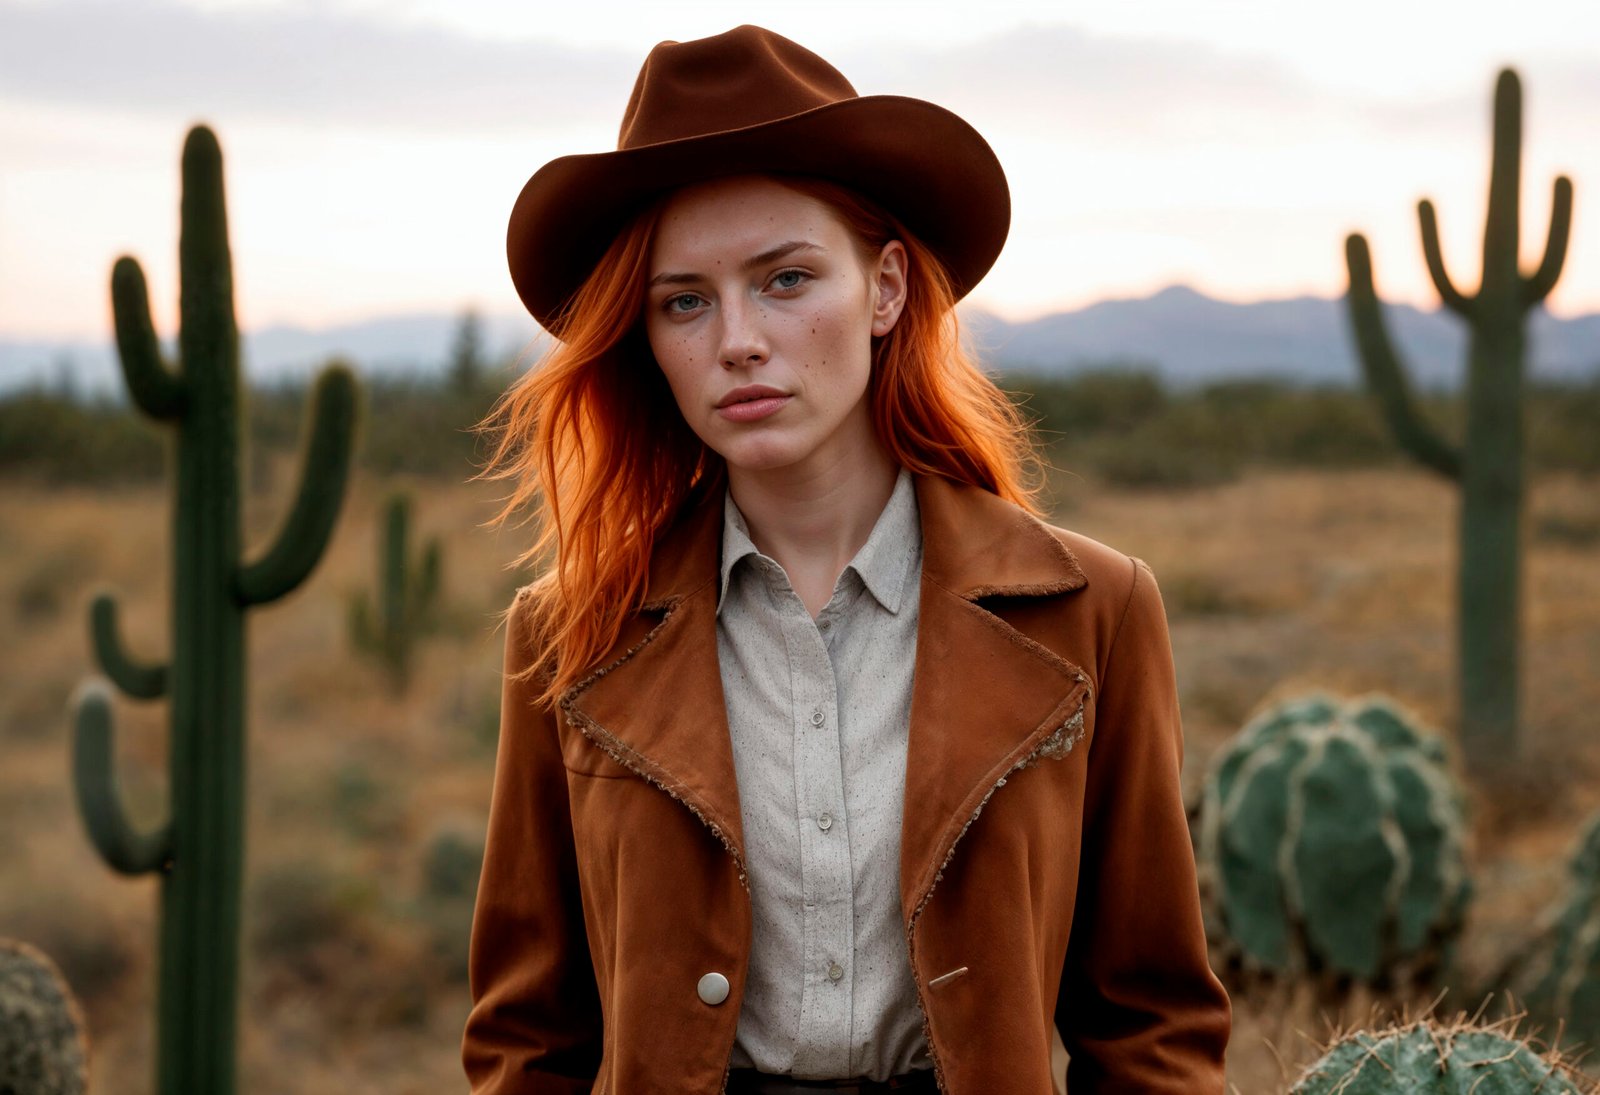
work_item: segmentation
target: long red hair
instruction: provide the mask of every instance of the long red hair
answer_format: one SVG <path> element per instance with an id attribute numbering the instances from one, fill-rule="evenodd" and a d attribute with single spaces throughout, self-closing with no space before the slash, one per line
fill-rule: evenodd
<path id="1" fill-rule="evenodd" d="M 538 654 L 528 672 L 545 674 L 541 701 L 549 703 L 584 675 L 615 643 L 627 614 L 643 600 L 653 546 L 694 492 L 718 489 L 725 481 L 726 467 L 677 414 L 661 414 L 676 402 L 648 347 L 641 321 L 651 243 L 662 202 L 656 202 L 622 230 L 551 329 L 558 341 L 539 364 L 510 385 L 478 428 L 497 437 L 481 478 L 512 478 L 515 489 L 490 524 L 498 527 L 525 505 L 533 505 L 538 537 L 513 565 L 546 556 L 550 564 L 531 588 Z M 827 203 L 853 233 L 864 255 L 875 256 L 889 240 L 900 239 L 908 251 L 907 294 L 901 315 L 889 334 L 873 340 L 873 361 L 867 396 L 874 428 L 889 456 L 915 474 L 935 475 L 986 489 L 1037 514 L 1039 451 L 1020 411 L 980 368 L 960 340 L 950 279 L 937 257 L 884 210 L 852 190 L 825 180 L 784 176 L 783 185 Z"/>

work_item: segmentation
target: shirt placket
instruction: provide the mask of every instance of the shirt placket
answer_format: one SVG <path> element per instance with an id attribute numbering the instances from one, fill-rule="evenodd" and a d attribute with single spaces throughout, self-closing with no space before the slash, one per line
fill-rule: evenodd
<path id="1" fill-rule="evenodd" d="M 853 887 L 840 745 L 837 682 L 825 643 L 803 602 L 789 589 L 782 615 L 786 643 L 791 654 L 795 789 L 804 889 L 803 914 L 804 954 L 802 1001 L 794 1069 L 796 1075 L 851 1076 L 850 1043 L 853 1014 Z M 823 615 L 837 607 L 838 589 Z"/>

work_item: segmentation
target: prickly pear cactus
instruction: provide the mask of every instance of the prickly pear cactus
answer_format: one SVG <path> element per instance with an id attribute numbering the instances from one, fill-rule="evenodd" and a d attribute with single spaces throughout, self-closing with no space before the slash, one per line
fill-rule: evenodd
<path id="1" fill-rule="evenodd" d="M 1424 1020 L 1396 1025 L 1382 1030 L 1356 1030 L 1339 1037 L 1293 1086 L 1289 1095 L 1529 1095 L 1576 1095 L 1594 1090 L 1593 1083 L 1555 1056 L 1544 1054 L 1532 1043 L 1517 1036 L 1507 1024 L 1478 1025 L 1459 1019 L 1452 1022 Z"/>
<path id="2" fill-rule="evenodd" d="M 28 944 L 9 939 L 0 939 L 0 1093 L 23 1095 L 81 1095 L 87 1088 L 88 1049 L 82 1013 L 58 970 L 45 954 Z"/>
<path id="3" fill-rule="evenodd" d="M 430 538 L 419 559 L 414 561 L 408 549 L 410 497 L 398 491 L 387 500 L 385 530 L 379 551 L 380 586 L 376 613 L 364 591 L 352 597 L 350 619 L 351 637 L 356 648 L 375 657 L 383 664 L 397 689 L 403 690 L 409 682 L 412 654 L 417 638 L 430 627 L 440 584 L 441 549 L 437 538 Z"/>
<path id="4" fill-rule="evenodd" d="M 1520 954 L 1506 986 L 1535 1020 L 1553 1029 L 1560 1023 L 1563 1043 L 1593 1046 L 1600 1043 L 1600 814 L 1587 824 L 1569 861 L 1568 882 L 1564 896 L 1545 918 L 1543 929 L 1537 932 L 1524 953 Z"/>
<path id="5" fill-rule="evenodd" d="M 243 388 L 240 374 L 220 148 L 211 130 L 192 128 L 184 145 L 180 243 L 181 315 L 178 363 L 165 363 L 150 318 L 145 280 L 136 260 L 123 256 L 112 270 L 112 295 L 122 368 L 134 402 L 145 414 L 171 427 L 174 484 L 171 633 L 174 651 L 165 664 L 134 659 L 119 639 L 116 599 L 102 592 L 91 606 L 92 643 L 105 676 L 131 698 L 170 698 L 170 812 L 164 826 L 140 832 L 127 819 L 116 785 L 110 693 L 103 681 L 87 681 L 74 699 L 73 775 L 79 806 L 91 840 L 111 868 L 126 874 L 157 873 L 161 880 L 156 1086 L 161 1095 L 226 1095 L 233 1090 L 238 946 L 245 826 L 245 612 L 290 593 L 306 578 L 323 552 L 342 502 L 351 451 L 356 387 L 348 369 L 327 368 L 316 382 L 298 496 L 274 540 L 253 562 L 242 559 L 240 462 Z"/>
<path id="6" fill-rule="evenodd" d="M 1464 800 L 1448 771 L 1441 742 L 1393 702 L 1375 695 L 1346 702 L 1318 693 L 1280 704 L 1253 719 L 1220 754 L 1204 782 L 1197 853 L 1212 927 L 1246 969 L 1265 973 L 1331 975 L 1387 988 L 1398 978 L 1415 985 L 1436 971 L 1458 929 L 1471 890 L 1464 866 Z"/>

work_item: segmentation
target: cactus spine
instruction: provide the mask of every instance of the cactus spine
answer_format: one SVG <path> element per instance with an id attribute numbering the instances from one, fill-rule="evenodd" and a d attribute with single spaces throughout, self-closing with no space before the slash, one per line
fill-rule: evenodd
<path id="1" fill-rule="evenodd" d="M 180 360 L 175 368 L 163 362 L 149 313 L 146 282 L 136 260 L 123 256 L 113 266 L 112 295 L 121 363 L 133 400 L 148 416 L 172 425 L 175 473 L 170 663 L 153 665 L 127 656 L 118 635 L 116 601 L 106 592 L 97 596 L 91 610 L 92 641 L 103 672 L 127 694 L 140 699 L 170 697 L 170 810 L 164 826 L 141 833 L 126 818 L 115 783 L 109 691 L 98 681 L 87 682 L 76 697 L 72 776 L 88 835 L 110 867 L 127 874 L 159 873 L 161 885 L 156 1086 L 161 1095 L 227 1095 L 234 1087 L 235 1022 L 245 809 L 245 611 L 285 595 L 304 581 L 325 548 L 343 498 L 352 442 L 356 388 L 348 369 L 325 369 L 315 387 L 298 495 L 269 549 L 252 563 L 241 560 L 240 469 L 242 395 L 220 148 L 212 130 L 199 125 L 189 132 L 183 150 L 180 254 L 181 300 Z"/>
<path id="2" fill-rule="evenodd" d="M 416 638 L 430 625 L 440 581 L 441 551 L 437 537 L 429 540 L 418 563 L 413 565 L 408 549 L 410 497 L 398 491 L 387 499 L 384 536 L 379 545 L 380 584 L 376 618 L 365 592 L 357 592 L 351 603 L 351 633 L 357 648 L 374 654 L 384 665 L 397 689 L 404 690 L 409 680 L 412 652 Z"/>
<path id="3" fill-rule="evenodd" d="M 1427 979 L 1448 956 L 1444 948 L 1458 930 L 1470 889 L 1464 866 L 1464 801 L 1447 772 L 1440 743 L 1391 702 L 1374 696 L 1344 704 L 1318 693 L 1271 708 L 1249 723 L 1219 755 L 1205 782 L 1200 815 L 1198 858 L 1212 920 L 1248 970 L 1287 975 L 1312 974 L 1331 982 L 1357 980 L 1382 987 Z"/>
<path id="4" fill-rule="evenodd" d="M 1337 1039 L 1292 1087 L 1289 1095 L 1454 1095 L 1470 1092 L 1474 1095 L 1574 1095 L 1594 1087 L 1558 1056 L 1542 1054 L 1530 1041 L 1516 1036 L 1511 1022 L 1481 1025 L 1460 1018 L 1446 1023 L 1428 1019 L 1394 1025 L 1382 1030 L 1354 1030 Z"/>
<path id="5" fill-rule="evenodd" d="M 88 1089 L 88 1048 L 82 1012 L 60 972 L 44 953 L 18 940 L 0 939 L 0 1092 L 21 1095 L 80 1095 Z"/>
<path id="6" fill-rule="evenodd" d="M 1492 164 L 1480 291 L 1470 298 L 1455 287 L 1444 265 L 1433 204 L 1425 198 L 1417 204 L 1423 248 L 1430 276 L 1446 307 L 1462 318 L 1470 329 L 1464 442 L 1456 447 L 1437 435 L 1416 410 L 1404 371 L 1390 343 L 1376 297 L 1367 240 L 1358 233 L 1346 238 L 1349 315 L 1365 376 L 1401 446 L 1426 467 L 1461 484 L 1458 665 L 1461 739 L 1469 766 L 1482 773 L 1513 758 L 1516 752 L 1520 621 L 1520 536 L 1523 493 L 1523 386 L 1526 314 L 1549 295 L 1563 267 L 1571 222 L 1572 184 L 1564 175 L 1556 178 L 1544 258 L 1534 275 L 1524 276 L 1518 268 L 1522 91 L 1515 71 L 1500 71 L 1494 101 Z"/>

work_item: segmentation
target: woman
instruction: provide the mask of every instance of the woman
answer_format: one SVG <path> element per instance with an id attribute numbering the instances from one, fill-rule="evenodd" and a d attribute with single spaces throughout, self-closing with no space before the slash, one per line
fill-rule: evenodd
<path id="1" fill-rule="evenodd" d="M 527 308 L 562 341 L 504 399 L 495 474 L 517 482 L 501 518 L 533 499 L 552 566 L 509 607 L 501 735 L 471 950 L 472 1007 L 462 1051 L 474 1093 L 936 1091 L 973 1095 L 1051 1092 L 1052 1023 L 1068 1047 L 1071 1092 L 1221 1092 L 1230 1003 L 1207 965 L 1191 848 L 1179 792 L 1182 740 L 1166 621 L 1154 578 L 1142 561 L 1038 520 L 1022 478 L 1032 456 L 1015 410 L 954 343 L 953 305 L 995 261 L 1010 219 L 1005 177 L 984 140 L 954 114 L 915 99 L 859 96 L 823 59 L 759 27 L 657 47 L 643 65 L 614 153 L 556 159 L 530 179 L 512 212 L 507 255 Z"/>

